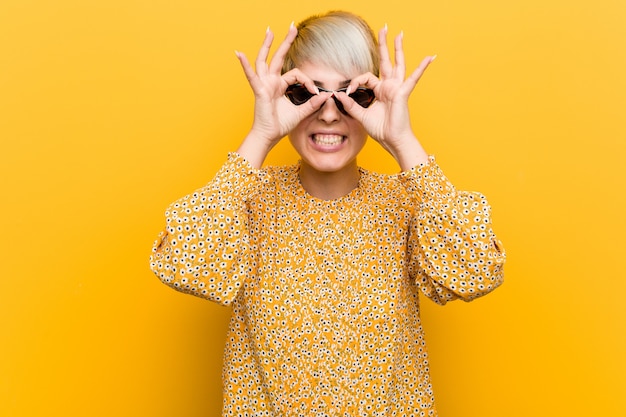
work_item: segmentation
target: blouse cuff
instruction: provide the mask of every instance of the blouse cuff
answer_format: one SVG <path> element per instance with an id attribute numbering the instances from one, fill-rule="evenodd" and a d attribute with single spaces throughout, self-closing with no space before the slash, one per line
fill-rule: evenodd
<path id="1" fill-rule="evenodd" d="M 214 178 L 211 184 L 214 188 L 219 190 L 227 194 L 235 194 L 246 202 L 252 196 L 258 193 L 263 185 L 269 181 L 269 174 L 264 170 L 255 168 L 244 158 L 235 152 L 230 152 L 226 161 Z"/>
<path id="2" fill-rule="evenodd" d="M 435 201 L 447 200 L 455 196 L 456 190 L 452 183 L 450 182 L 436 162 L 435 157 L 430 155 L 428 163 L 418 165 L 409 170 L 401 172 L 398 176 L 400 181 L 411 195 L 415 196 L 418 201 L 422 203 L 434 202 Z"/>

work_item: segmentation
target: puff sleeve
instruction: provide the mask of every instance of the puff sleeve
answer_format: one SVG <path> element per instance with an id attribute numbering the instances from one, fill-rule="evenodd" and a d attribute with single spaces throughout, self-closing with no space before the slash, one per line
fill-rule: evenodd
<path id="1" fill-rule="evenodd" d="M 502 244 L 497 238 L 492 228 L 489 203 L 483 195 L 476 192 L 458 191 L 447 178 L 431 156 L 428 164 L 421 165 L 400 174 L 399 179 L 411 197 L 416 207 L 409 233 L 409 273 L 426 296 L 439 304 L 458 299 L 469 301 L 488 293 L 502 284 L 504 276 L 503 267 L 506 257 Z"/>
<path id="2" fill-rule="evenodd" d="M 210 183 L 195 192 L 184 197 L 170 205 L 166 212 L 166 227 L 159 235 L 153 246 L 150 258 L 150 267 L 163 283 L 179 291 L 211 300 L 224 305 L 230 304 L 236 297 L 239 289 L 254 267 L 249 248 L 250 240 L 248 202 L 262 187 L 267 180 L 267 173 L 250 166 L 247 161 L 235 153 L 230 153 L 227 160 Z"/>

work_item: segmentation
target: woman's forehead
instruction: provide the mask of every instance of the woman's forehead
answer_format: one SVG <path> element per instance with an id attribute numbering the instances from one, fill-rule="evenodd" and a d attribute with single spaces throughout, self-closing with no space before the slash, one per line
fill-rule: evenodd
<path id="1" fill-rule="evenodd" d="M 353 78 L 360 74 L 346 74 L 326 65 L 313 63 L 308 61 L 298 67 L 298 69 L 308 77 L 312 79 L 316 85 L 330 89 L 334 89 L 347 86 Z"/>

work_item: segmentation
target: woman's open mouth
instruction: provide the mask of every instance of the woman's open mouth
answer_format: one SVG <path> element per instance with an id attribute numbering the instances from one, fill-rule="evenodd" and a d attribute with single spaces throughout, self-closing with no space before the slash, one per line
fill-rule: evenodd
<path id="1" fill-rule="evenodd" d="M 344 141 L 346 137 L 341 135 L 333 134 L 314 134 L 310 137 L 314 143 L 321 146 L 335 146 L 340 145 Z"/>

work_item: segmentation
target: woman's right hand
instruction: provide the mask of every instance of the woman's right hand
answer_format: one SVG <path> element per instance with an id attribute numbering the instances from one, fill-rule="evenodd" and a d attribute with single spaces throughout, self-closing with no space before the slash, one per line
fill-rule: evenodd
<path id="1" fill-rule="evenodd" d="M 274 36 L 272 32 L 268 29 L 253 68 L 243 53 L 236 52 L 246 77 L 253 91 L 255 97 L 254 118 L 252 128 L 240 146 L 237 152 L 254 167 L 260 168 L 269 151 L 303 119 L 318 109 L 328 99 L 329 93 L 319 92 L 312 80 L 304 75 L 296 68 L 281 75 L 281 71 L 285 57 L 291 45 L 297 34 L 297 30 L 292 24 L 286 37 L 278 48 L 268 65 L 267 61 Z M 285 96 L 285 92 L 288 86 L 297 83 L 306 86 L 308 90 L 316 95 L 304 104 L 297 106 L 290 102 Z"/>

